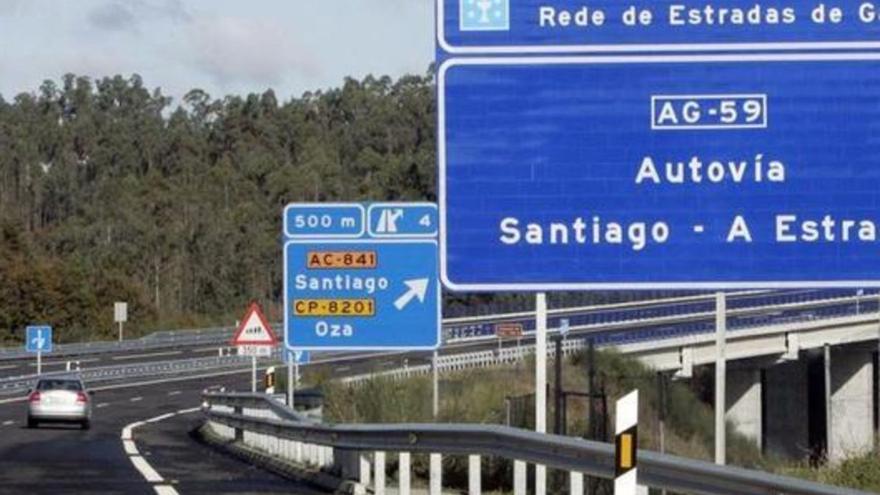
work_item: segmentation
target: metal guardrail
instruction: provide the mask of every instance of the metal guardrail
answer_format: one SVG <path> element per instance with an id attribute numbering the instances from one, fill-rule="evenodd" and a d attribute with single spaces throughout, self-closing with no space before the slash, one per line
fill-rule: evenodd
<path id="1" fill-rule="evenodd" d="M 138 339 L 122 341 L 104 341 L 61 344 L 54 345 L 52 356 L 76 356 L 96 354 L 118 353 L 178 347 L 182 346 L 211 345 L 228 341 L 231 337 L 234 329 L 230 327 L 217 327 L 204 329 L 188 330 L 164 331 L 156 332 Z M 20 347 L 0 348 L 0 361 L 18 359 L 24 359 L 34 356 Z"/>
<path id="2" fill-rule="evenodd" d="M 728 327 L 731 332 L 748 329 L 787 324 L 798 321 L 817 321 L 868 313 L 876 314 L 878 307 L 876 295 L 851 295 L 844 291 L 809 291 L 795 294 L 760 294 L 762 301 L 775 303 L 771 307 L 761 306 L 755 307 L 741 300 L 729 310 Z M 714 332 L 714 313 L 699 313 L 677 316 L 603 324 L 570 324 L 572 335 L 565 348 L 566 354 L 583 346 L 583 341 L 578 340 L 589 334 L 597 346 L 612 346 Z M 233 355 L 219 358 L 203 358 L 142 364 L 137 363 L 89 369 L 88 380 L 96 382 L 140 377 L 155 374 L 166 375 L 170 373 L 201 372 L 226 368 L 240 364 Z M 450 353 L 441 356 L 438 365 L 441 371 L 485 366 L 516 361 L 534 350 L 526 345 L 519 349 L 505 349 L 496 354 L 489 350 L 466 353 Z M 0 379 L 0 394 L 18 393 L 27 388 L 36 378 L 36 374 Z M 412 366 L 380 373 L 395 376 L 406 376 L 430 372 L 430 366 Z M 455 347 L 482 345 L 496 337 L 482 337 L 451 344 Z M 836 297 L 815 299 L 817 294 Z M 808 301 L 798 300 L 806 294 L 810 297 Z M 557 315 L 573 310 L 557 310 Z M 550 331 L 557 330 L 552 326 L 555 322 L 551 320 Z M 754 297 L 751 293 L 743 297 Z M 689 298 L 689 304 L 695 299 Z"/>
<path id="3" fill-rule="evenodd" d="M 600 327 L 618 324 L 624 325 L 654 321 L 665 321 L 674 322 L 676 317 L 691 316 L 695 318 L 703 318 L 714 309 L 714 295 L 697 295 L 655 300 L 553 309 L 548 313 L 551 327 L 558 325 L 560 318 L 569 318 L 572 325 Z M 223 344 L 230 339 L 234 330 L 231 326 L 189 330 L 159 331 L 139 339 L 120 342 L 112 341 L 63 344 L 56 345 L 53 354 L 63 356 L 125 352 L 187 346 Z M 877 291 L 859 291 L 844 289 L 828 289 L 824 290 L 794 290 L 733 292 L 729 294 L 728 308 L 733 311 L 749 308 L 759 311 L 775 306 L 823 301 L 845 300 L 849 302 L 862 298 L 866 300 Z M 534 330 L 533 312 L 513 313 L 444 319 L 443 341 L 451 343 L 492 338 L 494 333 L 494 323 L 516 321 L 523 323 L 527 333 Z M 31 356 L 20 347 L 10 348 L 0 348 L 0 360 L 22 359 Z"/>
<path id="4" fill-rule="evenodd" d="M 466 424 L 419 424 L 331 425 L 308 423 L 278 411 L 283 406 L 262 394 L 205 393 L 203 410 L 208 424 L 231 440 L 239 440 L 278 456 L 327 467 L 336 466 L 345 476 L 345 469 L 340 464 L 346 451 L 356 451 L 360 457 L 358 479 L 363 490 L 371 483 L 370 466 L 374 465 L 374 491 L 382 494 L 385 487 L 385 457 L 388 452 L 400 454 L 400 483 L 410 483 L 410 454 L 415 453 L 431 454 L 431 493 L 440 493 L 441 478 L 440 461 L 443 455 L 469 455 L 469 476 L 471 493 L 479 493 L 480 456 L 500 457 L 514 461 L 514 494 L 525 494 L 525 463 L 534 463 L 569 472 L 573 486 L 583 486 L 583 475 L 609 479 L 614 477 L 614 445 L 571 437 L 537 433 L 505 426 Z M 803 480 L 648 451 L 639 450 L 639 484 L 651 487 L 693 494 L 723 495 L 858 495 L 864 492 L 819 484 Z M 298 460 L 291 452 L 302 452 L 304 448 L 319 454 L 311 458 Z"/>
<path id="5" fill-rule="evenodd" d="M 46 372 L 39 376 L 60 376 L 76 373 L 87 383 L 92 384 L 119 380 L 134 379 L 148 377 L 165 377 L 169 375 L 175 375 L 202 372 L 210 370 L 222 370 L 244 368 L 250 365 L 250 358 L 234 355 L 178 360 L 160 361 L 136 364 L 129 364 L 83 369 L 74 369 L 70 371 Z M 0 395 L 11 395 L 21 393 L 34 385 L 39 375 L 27 375 L 0 379 Z"/>

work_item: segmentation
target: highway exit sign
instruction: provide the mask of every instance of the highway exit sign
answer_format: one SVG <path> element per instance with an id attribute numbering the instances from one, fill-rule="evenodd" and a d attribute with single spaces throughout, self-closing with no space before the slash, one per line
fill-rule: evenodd
<path id="1" fill-rule="evenodd" d="M 437 274 L 437 242 L 438 222 L 436 205 L 425 203 L 376 203 L 314 204 L 291 204 L 284 211 L 284 231 L 286 239 L 284 252 L 285 343 L 290 350 L 434 349 L 438 346 L 440 333 L 440 290 Z"/>

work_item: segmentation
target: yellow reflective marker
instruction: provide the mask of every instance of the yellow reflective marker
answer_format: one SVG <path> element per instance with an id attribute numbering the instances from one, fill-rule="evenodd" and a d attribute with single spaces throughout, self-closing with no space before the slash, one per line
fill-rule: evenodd
<path id="1" fill-rule="evenodd" d="M 620 450 L 619 469 L 626 470 L 633 467 L 633 438 L 631 434 L 622 434 L 620 440 Z"/>

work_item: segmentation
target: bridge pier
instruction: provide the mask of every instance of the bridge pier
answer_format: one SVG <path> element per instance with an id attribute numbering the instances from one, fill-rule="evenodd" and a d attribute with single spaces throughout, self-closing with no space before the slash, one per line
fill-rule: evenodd
<path id="1" fill-rule="evenodd" d="M 754 441 L 757 447 L 761 448 L 763 441 L 762 435 L 763 413 L 762 396 L 763 392 L 762 373 L 761 369 L 757 368 L 736 369 L 732 368 L 727 372 L 726 400 L 727 404 L 726 420 L 732 423 L 737 432 Z"/>
<path id="2" fill-rule="evenodd" d="M 805 359 L 795 361 L 785 362 L 766 368 L 764 373 L 763 438 L 762 444 L 765 452 L 790 458 L 800 459 L 811 453 L 809 406 L 808 396 L 809 392 L 808 367 Z"/>
<path id="3" fill-rule="evenodd" d="M 839 346 L 830 348 L 830 365 L 824 368 L 830 372 L 830 389 L 826 393 L 830 414 L 827 455 L 830 462 L 839 462 L 850 456 L 862 454 L 871 450 L 874 445 L 874 368 L 873 349 L 867 349 L 861 346 Z"/>
<path id="4" fill-rule="evenodd" d="M 798 460 L 810 456 L 815 460 L 825 459 L 832 463 L 871 451 L 875 441 L 875 413 L 878 382 L 875 357 L 876 343 L 867 345 L 841 345 L 801 351 L 797 361 L 773 362 L 765 360 L 751 360 L 728 370 L 726 398 L 727 404 L 726 418 L 737 432 L 754 441 L 756 446 L 767 453 Z"/>

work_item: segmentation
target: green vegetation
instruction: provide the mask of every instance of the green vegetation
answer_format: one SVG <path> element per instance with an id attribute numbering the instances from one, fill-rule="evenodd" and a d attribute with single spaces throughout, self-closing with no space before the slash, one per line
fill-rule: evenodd
<path id="1" fill-rule="evenodd" d="M 782 466 L 777 469 L 780 473 L 805 478 L 824 483 L 880 493 L 880 451 L 875 451 L 867 454 L 847 459 L 838 465 L 815 468 L 803 464 L 792 466 Z"/>
<path id="2" fill-rule="evenodd" d="M 282 207 L 290 201 L 424 199 L 434 198 L 434 121 L 432 75 L 345 81 L 343 87 L 279 103 L 272 92 L 214 99 L 201 90 L 191 90 L 177 107 L 159 89 L 149 91 L 138 76 L 91 79 L 67 74 L 59 84 L 47 80 L 35 94 L 23 93 L 10 102 L 0 101 L 0 342 L 13 339 L 10 333 L 33 321 L 52 321 L 63 340 L 112 335 L 112 301 L 129 300 L 133 329 L 232 322 L 250 299 L 262 300 L 273 319 L 279 315 L 281 272 L 279 237 Z"/>
<path id="3" fill-rule="evenodd" d="M 432 388 L 430 376 L 402 380 L 375 378 L 356 384 L 343 384 L 319 375 L 309 375 L 308 382 L 323 387 L 326 396 L 325 417 L 330 422 L 432 422 L 431 402 Z M 507 398 L 526 396 L 534 391 L 534 361 L 526 361 L 516 365 L 447 374 L 441 377 L 441 408 L 438 422 L 505 424 L 508 417 Z M 880 456 L 875 453 L 848 460 L 838 466 L 815 469 L 762 456 L 752 442 L 736 433 L 728 427 L 728 461 L 732 464 L 806 478 L 836 485 L 875 491 L 880 490 Z M 634 388 L 640 389 L 640 413 L 639 440 L 641 448 L 660 450 L 659 402 L 657 376 L 637 361 L 609 351 L 597 352 L 597 369 L 609 400 L 609 432 L 612 427 L 613 401 Z M 699 400 L 700 391 L 683 382 L 670 382 L 668 386 L 665 432 L 665 451 L 678 455 L 711 461 L 713 450 L 713 414 L 711 408 Z M 587 391 L 586 354 L 577 354 L 564 363 L 564 390 Z M 511 479 L 511 466 L 505 460 L 491 459 L 483 485 L 490 489 L 506 490 Z M 569 402 L 567 427 L 570 435 L 587 436 L 587 401 Z M 512 403 L 511 426 L 533 428 L 533 402 L 527 400 L 524 406 L 515 399 Z M 466 460 L 452 457 L 444 469 L 465 486 Z M 554 416 L 551 373 L 551 392 L 548 396 L 548 424 L 552 425 Z M 417 461 L 415 468 L 420 475 L 428 467 Z"/>

